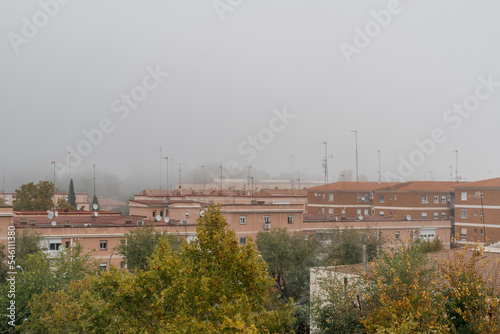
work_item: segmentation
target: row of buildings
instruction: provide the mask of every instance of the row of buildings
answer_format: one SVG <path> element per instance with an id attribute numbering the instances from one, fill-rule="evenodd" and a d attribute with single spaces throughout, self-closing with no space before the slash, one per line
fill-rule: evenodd
<path id="1" fill-rule="evenodd" d="M 234 230 L 240 243 L 245 244 L 250 237 L 255 237 L 257 233 L 275 228 L 286 228 L 290 231 L 301 231 L 314 234 L 326 241 L 330 230 L 337 228 L 367 229 L 378 237 L 383 237 L 395 242 L 412 238 L 430 239 L 438 237 L 448 246 L 451 242 L 481 242 L 492 243 L 500 240 L 500 178 L 468 183 L 451 182 L 417 181 L 403 183 L 339 182 L 300 190 L 294 189 L 263 189 L 252 193 L 234 188 L 222 190 L 194 190 L 190 189 L 164 190 L 145 189 L 128 202 L 129 216 L 123 216 L 118 212 L 108 210 L 64 212 L 49 218 L 47 212 L 14 212 L 11 205 L 0 206 L 0 241 L 6 245 L 10 225 L 15 227 L 17 235 L 29 227 L 36 227 L 45 236 L 47 252 L 57 252 L 60 247 L 70 247 L 79 242 L 87 250 L 94 249 L 103 269 L 111 264 L 120 265 L 121 260 L 114 250 L 127 233 L 142 226 L 152 226 L 162 233 L 177 233 L 189 239 L 196 238 L 196 222 L 206 211 L 211 204 L 219 204 L 229 227 Z"/>

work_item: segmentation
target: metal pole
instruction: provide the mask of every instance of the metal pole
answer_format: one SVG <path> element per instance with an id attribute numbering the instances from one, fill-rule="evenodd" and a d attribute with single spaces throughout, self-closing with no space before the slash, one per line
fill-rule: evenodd
<path id="1" fill-rule="evenodd" d="M 350 131 L 355 133 L 355 143 L 356 149 L 355 153 L 356 159 L 356 189 L 357 201 L 356 216 L 356 220 L 358 220 L 359 204 L 359 191 L 358 166 L 358 157 L 357 138 L 357 130 L 352 130 Z"/>
<path id="2" fill-rule="evenodd" d="M 378 182 L 381 183 L 381 152 L 382 151 L 378 150 L 378 158 L 379 168 L 378 173 L 379 179 L 378 177 Z"/>
<path id="3" fill-rule="evenodd" d="M 456 179 L 457 183 L 459 181 L 458 170 L 458 155 L 459 151 L 457 150 L 455 150 L 456 156 Z"/>
<path id="4" fill-rule="evenodd" d="M 450 165 L 449 168 L 450 166 L 450 180 L 452 183 L 453 179 L 453 166 Z"/>
<path id="5" fill-rule="evenodd" d="M 95 169 L 96 165 L 94 162 L 93 167 L 93 171 L 94 169 L 93 176 L 93 182 L 94 194 L 94 198 L 96 195 L 96 185 L 95 181 L 96 183 L 95 179 L 96 181 L 95 176 Z"/>
<path id="6" fill-rule="evenodd" d="M 292 161 L 291 178 L 291 185 L 293 191 L 294 189 L 294 156 L 292 155 L 291 157 Z"/>
<path id="7" fill-rule="evenodd" d="M 166 187 L 168 191 L 169 188 L 169 163 L 168 159 L 169 159 L 168 157 L 164 157 L 164 160 L 165 158 L 167 162 L 166 166 L 167 164 L 167 183 Z"/>
<path id="8" fill-rule="evenodd" d="M 161 147 L 159 148 L 160 154 L 160 170 L 159 168 L 160 174 L 160 181 L 159 188 L 161 191 L 162 187 L 162 149 Z"/>
<path id="9" fill-rule="evenodd" d="M 204 165 L 200 166 L 202 167 L 203 177 L 203 189 L 205 192 L 206 188 L 205 175 L 205 167 Z"/>

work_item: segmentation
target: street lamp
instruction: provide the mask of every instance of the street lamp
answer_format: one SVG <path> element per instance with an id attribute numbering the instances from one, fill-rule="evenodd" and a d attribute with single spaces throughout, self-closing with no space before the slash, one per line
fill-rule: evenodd
<path id="1" fill-rule="evenodd" d="M 112 252 L 109 259 L 108 264 L 108 272 L 110 271 L 111 261 L 111 259 L 113 255 L 117 255 L 119 253 L 115 251 L 116 252 Z"/>

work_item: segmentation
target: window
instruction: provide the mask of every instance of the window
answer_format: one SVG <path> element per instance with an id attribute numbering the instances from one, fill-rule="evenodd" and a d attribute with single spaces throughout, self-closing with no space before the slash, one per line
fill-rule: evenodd
<path id="1" fill-rule="evenodd" d="M 156 210 L 153 210 L 152 213 L 152 217 L 155 218 L 156 216 Z"/>
<path id="2" fill-rule="evenodd" d="M 384 195 L 379 195 L 379 203 L 384 203 Z"/>
<path id="3" fill-rule="evenodd" d="M 478 229 L 474 228 L 474 235 L 477 235 L 477 230 Z"/>
<path id="4" fill-rule="evenodd" d="M 330 208 L 329 210 L 329 214 L 333 214 L 334 213 L 334 209 Z"/>
<path id="5" fill-rule="evenodd" d="M 264 216 L 264 223 L 268 224 L 269 222 L 270 224 L 270 216 Z"/>
<path id="6" fill-rule="evenodd" d="M 461 228 L 461 231 L 460 236 L 463 237 L 467 237 L 467 228 Z"/>
<path id="7" fill-rule="evenodd" d="M 399 239 L 400 237 L 400 233 L 401 232 L 398 231 L 394 232 L 394 237 L 395 239 Z"/>
<path id="8" fill-rule="evenodd" d="M 334 194 L 329 194 L 329 201 L 332 202 L 334 201 Z"/>
<path id="9" fill-rule="evenodd" d="M 441 219 L 444 220 L 446 219 L 446 212 L 442 212 L 441 215 Z"/>
<path id="10" fill-rule="evenodd" d="M 460 212 L 460 218 L 463 219 L 467 219 L 467 210 L 463 209 L 461 209 Z"/>
<path id="11" fill-rule="evenodd" d="M 434 219 L 439 219 L 439 213 L 438 212 L 434 212 Z"/>
<path id="12" fill-rule="evenodd" d="M 428 203 L 427 196 L 428 195 L 422 195 L 422 202 L 423 204 L 427 204 Z"/>
<path id="13" fill-rule="evenodd" d="M 477 216 L 477 210 L 474 210 L 474 216 Z"/>
<path id="14" fill-rule="evenodd" d="M 461 199 L 462 201 L 466 201 L 467 199 L 467 192 L 461 192 Z"/>
<path id="15" fill-rule="evenodd" d="M 107 240 L 101 240 L 100 243 L 100 250 L 107 250 L 107 246 L 108 244 Z"/>
<path id="16" fill-rule="evenodd" d="M 431 240 L 435 237 L 436 233 L 436 229 L 428 228 L 422 228 L 420 231 L 420 237 L 426 239 L 431 239 Z"/>
<path id="17" fill-rule="evenodd" d="M 480 210 L 480 215 L 482 218 L 483 214 L 483 210 Z"/>
<path id="18" fill-rule="evenodd" d="M 70 247 L 70 241 L 66 241 L 65 244 L 67 249 L 68 248 Z"/>
<path id="19" fill-rule="evenodd" d="M 239 244 L 241 245 L 245 245 L 246 243 L 246 236 L 240 236 L 239 239 Z"/>
<path id="20" fill-rule="evenodd" d="M 380 211 L 379 214 L 380 216 L 384 216 L 384 211 Z"/>
<path id="21" fill-rule="evenodd" d="M 293 224 L 293 215 L 289 215 L 287 220 L 288 224 Z"/>
<path id="22" fill-rule="evenodd" d="M 364 215 L 367 216 L 369 215 L 369 213 L 368 209 L 364 209 Z"/>
<path id="23" fill-rule="evenodd" d="M 361 209 L 357 209 L 357 215 L 361 215 Z"/>
<path id="24" fill-rule="evenodd" d="M 160 211 L 160 217 L 163 217 L 163 211 L 164 210 Z"/>
<path id="25" fill-rule="evenodd" d="M 392 199 L 392 193 L 389 198 L 391 201 Z"/>
<path id="26" fill-rule="evenodd" d="M 483 229 L 480 229 L 480 235 L 483 235 Z"/>
<path id="27" fill-rule="evenodd" d="M 439 203 L 439 196 L 434 196 L 434 203 L 437 204 Z"/>
<path id="28" fill-rule="evenodd" d="M 322 213 L 325 213 L 325 208 L 322 208 Z"/>
<path id="29" fill-rule="evenodd" d="M 241 217 L 240 215 L 240 224 L 242 225 L 246 224 L 246 216 L 242 215 Z"/>
<path id="30" fill-rule="evenodd" d="M 61 245 L 61 243 L 50 243 L 49 246 L 49 250 L 53 251 L 58 250 L 59 250 L 59 249 Z"/>
<path id="31" fill-rule="evenodd" d="M 441 202 L 442 204 L 446 204 L 447 200 L 446 196 L 441 196 Z"/>
<path id="32" fill-rule="evenodd" d="M 99 268 L 99 270 L 104 271 L 108 270 L 107 269 L 107 263 L 100 263 Z"/>
<path id="33" fill-rule="evenodd" d="M 421 217 L 425 219 L 427 218 L 427 212 L 422 212 Z"/>
<path id="34" fill-rule="evenodd" d="M 394 200 L 397 200 L 397 195 L 395 194 L 394 196 Z"/>

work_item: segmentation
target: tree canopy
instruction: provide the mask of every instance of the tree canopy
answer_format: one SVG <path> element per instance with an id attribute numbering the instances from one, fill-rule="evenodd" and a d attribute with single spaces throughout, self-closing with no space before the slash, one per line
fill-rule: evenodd
<path id="1" fill-rule="evenodd" d="M 21 185 L 20 189 L 15 189 L 16 195 L 15 200 L 13 204 L 15 211 L 43 211 L 48 210 L 54 206 L 52 199 L 54 192 L 54 183 L 47 181 L 39 181 L 38 185 L 33 182 Z"/>
<path id="2" fill-rule="evenodd" d="M 245 246 L 240 246 L 233 231 L 225 228 L 226 222 L 218 207 L 211 207 L 197 225 L 197 241 L 190 244 L 184 243 L 181 252 L 175 252 L 164 237 L 160 240 L 150 260 L 147 270 L 131 273 L 113 268 L 110 272 L 103 272 L 101 276 L 90 276 L 81 281 L 72 283 L 66 291 L 61 290 L 54 293 L 47 292 L 34 299 L 31 304 L 32 318 L 20 328 L 25 331 L 64 333 L 69 332 L 126 333 L 244 333 L 289 332 L 293 322 L 293 305 L 289 302 L 278 302 L 273 280 L 268 276 L 266 263 L 261 261 L 251 239 Z"/>

